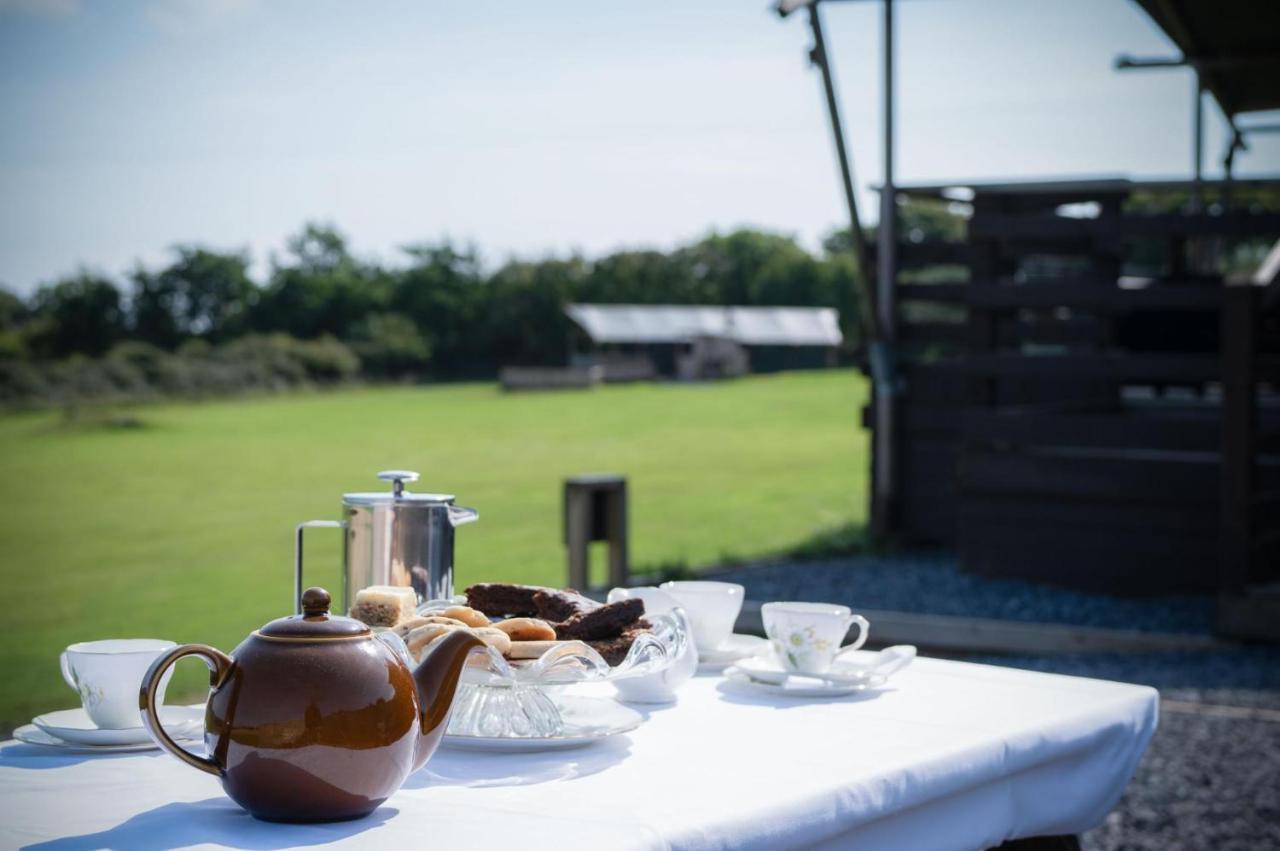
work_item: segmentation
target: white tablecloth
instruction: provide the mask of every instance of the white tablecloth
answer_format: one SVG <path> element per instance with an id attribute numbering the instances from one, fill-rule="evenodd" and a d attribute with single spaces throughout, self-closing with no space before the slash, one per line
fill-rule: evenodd
<path id="1" fill-rule="evenodd" d="M 647 722 L 630 734 L 581 750 L 518 756 L 443 750 L 372 816 L 355 822 L 298 826 L 261 823 L 243 813 L 223 795 L 217 780 L 158 753 L 109 756 L 61 756 L 8 741 L 0 749 L 0 846 L 62 851 L 97 848 L 160 849 L 193 847 L 270 848 L 301 846 L 463 849 L 667 849 L 846 847 L 874 849 L 978 849 L 1010 838 L 1083 832 L 1099 823 L 1117 800 L 1156 728 L 1157 692 L 1146 687 L 921 658 L 878 693 L 821 701 L 764 696 L 716 677 L 700 676 L 685 686 L 678 704 L 650 710 Z"/>

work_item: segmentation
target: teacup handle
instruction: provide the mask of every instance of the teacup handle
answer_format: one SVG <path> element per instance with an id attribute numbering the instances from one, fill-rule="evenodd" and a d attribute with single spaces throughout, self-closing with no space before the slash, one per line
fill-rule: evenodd
<path id="1" fill-rule="evenodd" d="M 143 678 L 139 695 L 139 707 L 144 725 L 152 739 L 171 754 L 191 766 L 219 777 L 224 774 L 224 767 L 209 756 L 197 756 L 178 745 L 164 729 L 158 717 L 159 702 L 157 695 L 166 670 L 181 658 L 191 655 L 199 656 L 210 670 L 210 688 L 215 689 L 223 683 L 234 665 L 232 658 L 209 645 L 189 644 L 176 647 L 154 661 Z"/>
<path id="2" fill-rule="evenodd" d="M 851 652 L 860 648 L 864 645 L 869 636 L 869 621 L 860 615 L 854 614 L 849 618 L 849 627 L 856 623 L 859 628 L 859 634 L 855 641 L 850 644 L 844 646 L 839 649 L 839 653 Z M 847 625 L 846 634 L 848 629 Z"/>
<path id="3" fill-rule="evenodd" d="M 60 667 L 62 676 L 69 687 L 78 692 L 79 692 L 79 687 L 68 659 L 67 653 L 64 650 L 60 655 Z"/>

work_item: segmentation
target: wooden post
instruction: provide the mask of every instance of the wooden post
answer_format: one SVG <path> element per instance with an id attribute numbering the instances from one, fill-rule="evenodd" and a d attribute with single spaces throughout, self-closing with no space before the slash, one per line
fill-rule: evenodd
<path id="1" fill-rule="evenodd" d="M 623 587 L 628 584 L 629 576 L 628 553 L 628 513 L 626 483 L 624 478 L 607 501 L 607 528 L 609 548 L 608 573 L 610 587 Z"/>
<path id="2" fill-rule="evenodd" d="M 607 541 L 609 545 L 608 580 L 610 587 L 626 586 L 629 578 L 628 549 L 628 516 L 626 478 L 618 475 L 585 475 L 566 479 L 564 483 L 564 540 L 567 548 L 568 586 L 583 591 L 590 589 L 590 568 L 589 545 L 595 541 Z"/>
<path id="3" fill-rule="evenodd" d="M 1252 578 L 1254 469 L 1256 409 L 1255 363 L 1257 289 L 1250 284 L 1224 286 L 1222 318 L 1222 350 L 1221 516 L 1219 534 L 1219 593 L 1241 593 Z"/>
<path id="4" fill-rule="evenodd" d="M 565 541 L 567 549 L 568 571 L 568 587 L 583 590 L 589 588 L 589 552 L 591 521 L 591 501 L 588 493 L 570 489 L 570 485 L 566 481 L 564 506 L 565 518 Z"/>

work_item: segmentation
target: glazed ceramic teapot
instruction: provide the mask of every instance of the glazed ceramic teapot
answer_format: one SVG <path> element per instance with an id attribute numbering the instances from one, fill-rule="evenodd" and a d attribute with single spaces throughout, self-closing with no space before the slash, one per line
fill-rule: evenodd
<path id="1" fill-rule="evenodd" d="M 251 633 L 230 655 L 201 644 L 178 646 L 156 660 L 143 678 L 139 699 L 144 726 L 158 745 L 191 766 L 219 777 L 228 796 L 254 816 L 277 821 L 325 821 L 358 818 L 373 811 L 431 757 L 444 733 L 458 681 L 470 652 L 486 645 L 463 629 L 437 639 L 414 671 L 392 633 L 376 635 L 360 621 L 329 614 L 330 596 L 323 588 L 311 588 L 302 594 L 303 614 L 280 618 Z M 158 692 L 168 667 L 187 655 L 201 658 L 209 668 L 211 686 L 205 720 L 206 757 L 193 754 L 178 746 L 158 722 Z"/>

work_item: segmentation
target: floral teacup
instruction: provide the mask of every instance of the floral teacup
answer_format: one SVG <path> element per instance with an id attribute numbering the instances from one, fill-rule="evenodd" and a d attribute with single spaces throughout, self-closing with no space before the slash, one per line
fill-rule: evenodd
<path id="1" fill-rule="evenodd" d="M 63 678 L 80 696 L 83 707 L 95 725 L 101 729 L 129 729 L 143 726 L 139 705 L 139 692 L 144 675 L 154 660 L 177 645 L 171 641 L 147 639 L 115 639 L 85 642 L 70 645 L 61 655 L 60 662 Z M 157 702 L 163 702 L 164 690 L 172 673 L 169 669 L 157 690 Z"/>
<path id="2" fill-rule="evenodd" d="M 870 623 L 860 615 L 853 614 L 848 607 L 834 604 L 797 602 L 772 602 L 762 605 L 763 624 L 780 664 L 787 670 L 799 673 L 827 673 L 838 652 L 859 649 L 867 640 Z M 842 642 L 850 627 L 856 623 L 859 627 L 858 637 L 852 644 L 842 647 Z"/>

